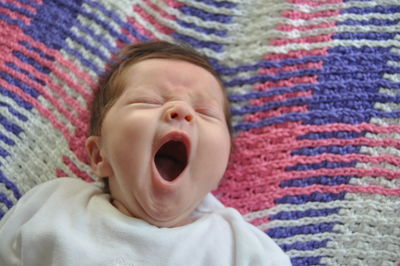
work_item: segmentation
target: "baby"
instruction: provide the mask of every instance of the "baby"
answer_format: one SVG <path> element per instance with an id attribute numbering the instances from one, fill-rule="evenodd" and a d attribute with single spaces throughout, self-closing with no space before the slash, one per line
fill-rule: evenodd
<path id="1" fill-rule="evenodd" d="M 90 135 L 85 144 L 92 169 L 97 176 L 105 180 L 106 190 L 78 179 L 60 178 L 41 184 L 25 194 L 0 222 L 0 265 L 208 265 L 261 265 L 290 265 L 290 260 L 274 242 L 264 233 L 244 220 L 236 210 L 224 207 L 210 192 L 217 186 L 228 164 L 231 146 L 229 105 L 221 80 L 206 58 L 189 48 L 160 41 L 126 46 L 102 80 L 93 103 L 90 126 Z"/>

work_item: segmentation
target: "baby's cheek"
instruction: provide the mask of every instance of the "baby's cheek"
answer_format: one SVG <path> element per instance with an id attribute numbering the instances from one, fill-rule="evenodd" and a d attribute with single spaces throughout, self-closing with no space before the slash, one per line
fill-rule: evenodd
<path id="1" fill-rule="evenodd" d="M 231 144 L 229 133 L 219 129 L 214 134 L 210 133 L 208 135 L 208 146 L 209 148 L 206 155 L 209 160 L 214 166 L 216 170 L 220 168 L 223 173 L 229 158 L 230 150 L 230 142 Z"/>

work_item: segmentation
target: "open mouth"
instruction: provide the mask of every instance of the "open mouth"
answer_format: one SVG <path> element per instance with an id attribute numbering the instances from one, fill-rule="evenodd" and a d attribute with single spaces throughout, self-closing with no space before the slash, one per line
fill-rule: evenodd
<path id="1" fill-rule="evenodd" d="M 155 155 L 154 159 L 155 165 L 160 175 L 163 179 L 171 182 L 177 178 L 182 172 L 185 168 L 187 164 L 188 159 L 187 158 L 187 150 L 186 146 L 182 141 L 170 140 L 161 146 Z"/>

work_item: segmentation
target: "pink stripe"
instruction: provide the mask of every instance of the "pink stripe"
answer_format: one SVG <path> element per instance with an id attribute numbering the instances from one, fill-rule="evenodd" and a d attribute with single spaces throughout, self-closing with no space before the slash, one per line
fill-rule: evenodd
<path id="1" fill-rule="evenodd" d="M 336 17 L 340 15 L 340 11 L 338 10 L 326 10 L 314 12 L 313 13 L 305 12 L 297 10 L 286 10 L 281 13 L 283 17 L 286 17 L 290 19 L 297 20 L 309 20 L 317 18 L 319 18 Z"/>
<path id="2" fill-rule="evenodd" d="M 316 170 L 298 171 L 290 172 L 286 172 L 282 175 L 280 180 L 286 180 L 301 179 L 316 176 L 328 176 L 332 177 L 337 176 L 353 176 L 362 177 L 366 176 L 379 177 L 384 177 L 388 179 L 400 179 L 400 171 L 394 171 L 376 167 L 372 167 L 367 169 L 351 168 L 342 168 L 328 169 L 324 168 Z"/>
<path id="3" fill-rule="evenodd" d="M 143 9 L 138 5 L 134 5 L 133 10 L 141 16 L 144 20 L 148 22 L 156 28 L 159 32 L 169 35 L 173 33 L 175 31 L 161 24 L 152 16 Z"/>
<path id="4" fill-rule="evenodd" d="M 63 156 L 63 161 L 75 175 L 79 177 L 88 182 L 93 182 L 94 180 L 85 172 L 79 169 L 69 157 L 65 156 Z"/>
<path id="5" fill-rule="evenodd" d="M 244 121 L 249 122 L 254 122 L 254 123 L 270 118 L 280 116 L 284 114 L 295 112 L 298 113 L 306 113 L 307 111 L 307 106 L 294 106 L 292 107 L 282 107 L 272 110 L 270 110 L 266 112 L 259 112 L 252 115 L 247 115 L 244 120 Z M 286 122 L 281 124 L 281 126 L 285 126 L 289 122 Z"/>
<path id="6" fill-rule="evenodd" d="M 267 176 L 268 178 L 268 183 L 279 184 L 283 181 L 298 179 L 303 179 L 311 177 L 326 176 L 332 177 L 337 176 L 351 176 L 362 177 L 366 176 L 377 177 L 384 177 L 388 179 L 400 179 L 400 171 L 396 171 L 373 167 L 367 169 L 351 168 L 337 168 L 331 169 L 323 168 L 315 170 L 293 171 L 284 171 L 285 168 L 276 168 L 270 167 L 269 163 L 261 160 L 255 160 L 254 162 L 250 162 L 245 166 L 241 167 L 241 175 L 246 175 L 249 180 L 254 180 L 248 183 L 242 180 L 241 184 L 243 189 L 247 187 L 250 188 L 254 186 L 253 182 L 257 179 L 261 184 Z M 235 173 L 229 168 L 226 173 L 227 176 L 233 176 Z"/>
<path id="7" fill-rule="evenodd" d="M 254 225 L 255 226 L 257 226 L 268 223 L 269 221 L 269 217 L 265 216 L 266 217 L 262 217 L 256 218 L 250 221 L 250 223 Z"/>
<path id="8" fill-rule="evenodd" d="M 302 37 L 290 39 L 276 39 L 271 41 L 270 44 L 271 45 L 279 46 L 284 45 L 295 43 L 312 43 L 327 42 L 331 41 L 331 34 L 324 34 L 322 35 L 314 36 Z"/>
<path id="9" fill-rule="evenodd" d="M 315 7 L 322 6 L 320 5 L 335 4 L 341 3 L 344 1 L 342 0 L 331 0 L 319 1 L 301 0 L 286 0 L 290 3 L 301 5 L 307 5 Z"/>
<path id="10" fill-rule="evenodd" d="M 328 54 L 327 48 L 323 48 L 319 49 L 305 50 L 301 50 L 289 51 L 288 53 L 280 54 L 269 54 L 264 57 L 265 60 L 269 60 L 273 61 L 280 60 L 295 58 L 301 58 L 309 56 L 318 56 L 322 55 L 323 56 Z"/>
<path id="11" fill-rule="evenodd" d="M 314 68 L 321 69 L 323 66 L 323 62 L 321 61 L 317 62 L 310 62 L 302 64 L 290 65 L 288 66 L 278 67 L 264 68 L 259 71 L 260 74 L 275 75 L 278 73 L 285 72 L 294 72 L 298 71 L 302 69 L 309 69 Z"/>
<path id="12" fill-rule="evenodd" d="M 4 14 L 12 19 L 21 20 L 24 24 L 29 25 L 31 20 L 27 17 L 22 14 L 15 12 L 13 12 L 9 9 L 5 9 L 7 8 L 0 7 L 0 13 Z"/>
<path id="13" fill-rule="evenodd" d="M 282 135 L 280 136 L 270 136 L 267 134 L 261 134 L 256 136 L 250 137 L 250 135 L 248 139 L 243 139 L 244 135 L 236 139 L 238 147 L 239 146 L 247 145 L 247 147 L 251 147 L 252 150 L 256 150 L 260 149 L 264 152 L 272 152 L 294 150 L 304 148 L 306 147 L 311 148 L 325 146 L 350 146 L 348 145 L 357 146 L 384 147 L 391 147 L 400 148 L 400 140 L 392 139 L 384 139 L 384 140 L 365 138 L 367 137 L 362 137 L 351 139 L 340 139 L 334 138 L 315 140 L 296 140 L 294 139 L 288 143 L 286 139 L 284 144 L 277 143 L 276 145 L 272 144 L 265 145 L 265 141 L 266 135 L 272 139 L 283 139 Z M 290 128 L 288 128 L 288 133 L 291 133 Z M 295 135 L 292 136 L 296 137 Z"/>
<path id="14" fill-rule="evenodd" d="M 59 177 L 68 177 L 69 175 L 65 173 L 62 169 L 56 169 L 56 176 Z"/>
<path id="15" fill-rule="evenodd" d="M 168 13 L 161 9 L 156 5 L 149 0 L 143 0 L 143 2 L 147 4 L 147 5 L 158 13 L 163 17 L 170 20 L 176 20 L 176 17 L 173 15 L 168 14 Z"/>
<path id="16" fill-rule="evenodd" d="M 312 96 L 312 92 L 310 91 L 298 91 L 300 92 L 295 92 L 285 93 L 280 95 L 276 95 L 271 97 L 266 97 L 255 99 L 250 101 L 251 106 L 261 106 L 265 104 L 266 103 L 283 101 L 294 98 L 304 97 L 308 97 Z M 302 106 L 287 106 L 289 107 L 287 107 L 283 106 L 278 108 L 289 108 L 304 107 Z M 264 113 L 265 112 L 260 112 L 252 115 L 247 115 L 246 117 Z"/>
<path id="17" fill-rule="evenodd" d="M 307 31 L 316 29 L 329 28 L 335 27 L 336 23 L 332 22 L 332 23 L 325 22 L 317 24 L 306 26 L 296 26 L 288 24 L 279 25 L 275 28 L 278 30 L 288 32 L 296 30 L 301 31 Z"/>
<path id="18" fill-rule="evenodd" d="M 162 0 L 170 7 L 175 8 L 179 8 L 185 5 L 185 4 L 176 0 Z"/>
<path id="19" fill-rule="evenodd" d="M 297 84 L 304 84 L 315 83 L 317 76 L 313 76 L 309 76 L 297 77 L 293 77 L 286 80 L 272 81 L 273 82 L 268 81 L 264 83 L 260 83 L 255 85 L 253 90 L 256 91 L 266 91 L 272 88 L 289 87 L 291 87 Z"/>
<path id="20" fill-rule="evenodd" d="M 377 134 L 382 133 L 400 133 L 400 125 L 392 125 L 384 126 L 373 124 L 367 123 L 363 123 L 355 125 L 338 123 L 333 123 L 328 125 L 308 126 L 303 126 L 297 129 L 299 136 L 305 133 L 312 132 L 331 132 L 346 131 L 350 131 L 360 133 L 365 132 L 369 132 Z"/>
<path id="21" fill-rule="evenodd" d="M 266 119 L 283 115 L 283 114 L 295 112 L 298 113 L 303 113 L 307 112 L 307 106 L 294 106 L 292 107 L 282 107 L 272 110 L 270 110 L 266 112 L 259 112 L 255 114 L 251 115 L 247 115 L 244 120 L 244 121 L 249 122 L 258 122 Z M 282 123 L 281 126 L 283 126 L 287 125 L 287 123 Z"/>
<path id="22" fill-rule="evenodd" d="M 268 161 L 268 168 L 286 168 L 294 165 L 299 163 L 303 164 L 307 164 L 320 163 L 325 161 L 334 162 L 346 162 L 348 163 L 356 161 L 358 162 L 378 164 L 383 163 L 389 163 L 393 165 L 400 166 L 400 159 L 398 156 L 386 155 L 378 155 L 374 156 L 361 154 L 351 154 L 341 155 L 324 153 L 320 155 L 314 156 L 294 156 L 286 161 L 276 160 L 272 161 Z"/>

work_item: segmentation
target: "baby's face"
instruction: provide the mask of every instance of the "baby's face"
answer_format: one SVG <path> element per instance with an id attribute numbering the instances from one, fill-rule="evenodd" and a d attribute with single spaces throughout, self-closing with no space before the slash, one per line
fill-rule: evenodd
<path id="1" fill-rule="evenodd" d="M 209 192 L 217 186 L 225 171 L 230 153 L 230 136 L 224 113 L 224 95 L 218 82 L 213 75 L 199 66 L 183 61 L 167 59 L 149 59 L 130 66 L 121 77 L 125 80 L 125 90 L 108 112 L 103 121 L 101 136 L 93 139 L 99 150 L 98 167 L 94 167 L 96 174 L 103 177 L 108 177 L 114 205 L 125 214 L 139 218 L 159 227 L 172 227 L 189 223 L 189 215 Z"/>

